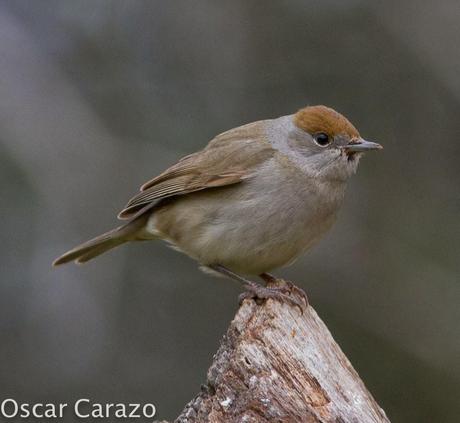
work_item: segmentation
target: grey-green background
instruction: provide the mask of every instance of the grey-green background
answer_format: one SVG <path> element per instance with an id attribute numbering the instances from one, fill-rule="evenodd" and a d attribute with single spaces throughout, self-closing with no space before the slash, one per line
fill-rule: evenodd
<path id="1" fill-rule="evenodd" d="M 321 244 L 289 268 L 277 272 L 301 285 L 366 383 L 393 422 L 458 422 L 460 407 L 459 259 L 460 161 L 460 3 L 454 0 L 369 2 L 364 0 L 286 1 L 240 1 L 2 0 L 0 4 L 0 178 L 1 212 L 0 257 L 0 398 L 13 397 L 20 401 L 70 402 L 83 396 L 99 401 L 155 402 L 161 418 L 173 418 L 198 391 L 220 339 L 237 308 L 238 285 L 202 274 L 195 263 L 159 242 L 125 246 L 85 266 L 49 267 L 53 258 L 70 247 L 116 225 L 115 215 L 140 185 L 182 156 L 204 146 L 213 135 L 246 122 L 292 113 L 306 104 L 328 104 L 347 115 L 366 138 L 383 143 L 385 150 L 365 157 L 351 182 L 339 221 Z"/>

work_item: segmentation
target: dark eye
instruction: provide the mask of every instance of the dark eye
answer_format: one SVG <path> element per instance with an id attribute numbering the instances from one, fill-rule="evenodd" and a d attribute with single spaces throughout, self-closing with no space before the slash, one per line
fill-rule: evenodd
<path id="1" fill-rule="evenodd" d="M 325 133 L 318 133 L 314 135 L 314 139 L 317 144 L 323 147 L 328 145 L 331 141 L 330 137 Z"/>

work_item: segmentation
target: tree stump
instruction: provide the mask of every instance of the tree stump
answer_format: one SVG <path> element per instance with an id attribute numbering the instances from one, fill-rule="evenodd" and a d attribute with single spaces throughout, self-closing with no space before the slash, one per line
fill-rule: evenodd
<path id="1" fill-rule="evenodd" d="M 389 422 L 384 412 L 375 401 L 344 354 L 334 340 L 329 331 L 310 305 L 303 313 L 297 306 L 269 299 L 259 304 L 252 300 L 244 300 L 220 345 L 207 375 L 207 383 L 203 385 L 200 393 L 188 404 L 175 422 L 179 423 L 202 422 L 283 422 L 364 423 Z M 300 297 L 295 289 L 290 295 Z"/>

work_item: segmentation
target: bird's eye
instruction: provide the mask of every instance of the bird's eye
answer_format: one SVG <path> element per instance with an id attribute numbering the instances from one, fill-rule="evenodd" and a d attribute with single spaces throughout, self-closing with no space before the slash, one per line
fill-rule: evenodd
<path id="1" fill-rule="evenodd" d="M 323 147 L 324 147 L 330 144 L 331 140 L 329 136 L 325 133 L 318 133 L 314 135 L 314 139 L 317 144 Z"/>

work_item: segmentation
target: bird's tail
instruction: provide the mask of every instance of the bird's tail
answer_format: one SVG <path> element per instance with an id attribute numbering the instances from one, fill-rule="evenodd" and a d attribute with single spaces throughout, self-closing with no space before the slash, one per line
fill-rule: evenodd
<path id="1" fill-rule="evenodd" d="M 84 263 L 100 255 L 113 248 L 130 241 L 136 240 L 136 236 L 142 229 L 145 226 L 148 216 L 142 215 L 126 224 L 107 232 L 92 239 L 72 249 L 56 259 L 53 263 L 53 266 L 56 266 L 73 261 L 77 263 Z"/>

